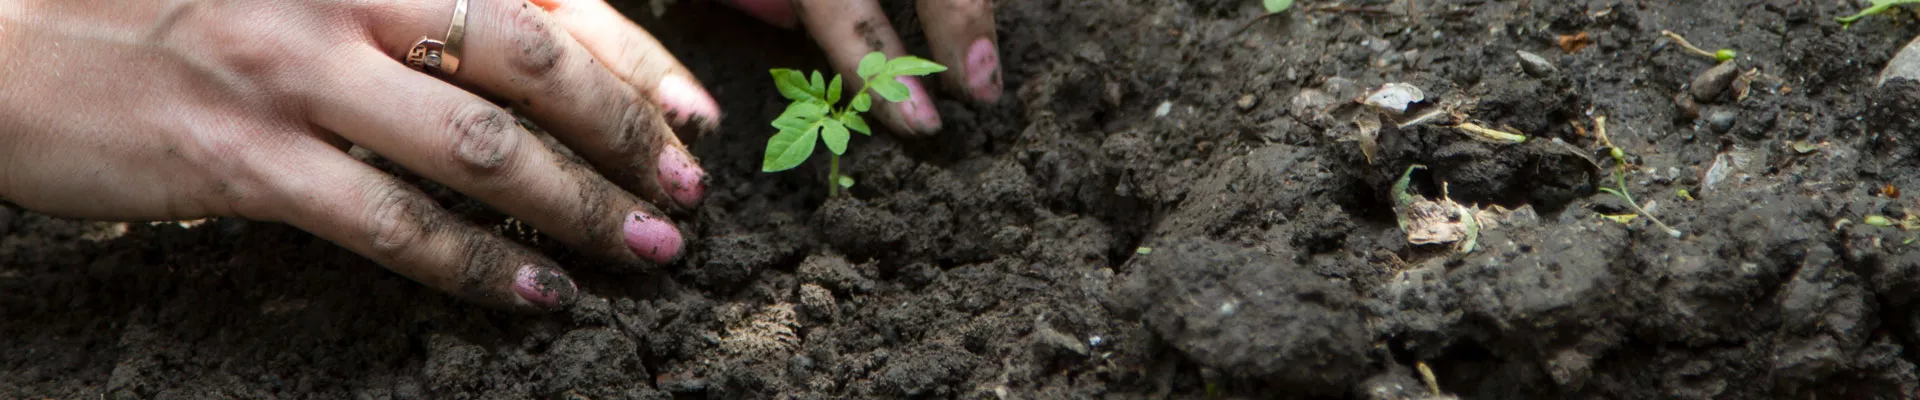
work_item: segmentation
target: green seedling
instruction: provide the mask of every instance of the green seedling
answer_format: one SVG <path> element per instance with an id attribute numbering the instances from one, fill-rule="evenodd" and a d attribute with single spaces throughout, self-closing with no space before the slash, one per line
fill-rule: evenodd
<path id="1" fill-rule="evenodd" d="M 835 74 L 829 82 L 818 70 L 809 75 L 793 69 L 774 69 L 770 72 L 781 95 L 792 102 L 771 124 L 779 131 L 769 139 L 763 161 L 763 172 L 780 172 L 797 167 L 812 156 L 816 141 L 824 141 L 830 151 L 830 169 L 827 178 L 830 198 L 854 186 L 854 179 L 839 172 L 839 158 L 845 151 L 852 131 L 871 136 L 871 130 L 861 115 L 872 107 L 870 92 L 892 102 L 905 102 L 911 97 L 909 88 L 894 78 L 901 76 L 923 76 L 948 70 L 945 66 L 918 57 L 906 56 L 890 59 L 880 52 L 871 52 L 861 59 L 856 71 L 860 79 L 860 89 L 848 96 L 842 96 L 842 76 Z M 838 105 L 844 97 L 848 98 L 846 105 Z"/>
<path id="2" fill-rule="evenodd" d="M 1682 36 L 1674 32 L 1663 30 L 1662 35 L 1667 37 L 1688 52 L 1723 63 L 1732 60 L 1737 57 L 1737 53 L 1734 49 L 1726 48 L 1719 49 L 1713 52 L 1709 52 L 1694 45 Z M 1912 1 L 1920 1 L 1920 0 L 1909 0 Z"/>
<path id="3" fill-rule="evenodd" d="M 1674 238 L 1679 238 L 1683 236 L 1682 232 L 1665 224 L 1655 216 L 1645 211 L 1634 199 L 1628 191 L 1625 183 L 1626 169 L 1624 163 L 1617 163 L 1615 177 L 1617 188 L 1600 187 L 1600 191 L 1615 195 L 1627 203 L 1632 210 L 1638 215 L 1644 216 Z M 1623 220 L 1615 220 L 1624 223 L 1632 219 Z"/>
<path id="4" fill-rule="evenodd" d="M 1858 20 L 1868 16 L 1881 13 L 1897 5 L 1912 4 L 1920 4 L 1920 0 L 1873 0 L 1872 5 L 1856 14 L 1848 16 L 1836 18 L 1837 22 L 1841 23 L 1844 28 L 1850 28 L 1850 25 Z"/>
<path id="5" fill-rule="evenodd" d="M 1293 4 L 1293 0 L 1263 0 L 1263 5 L 1269 14 L 1280 13 L 1289 9 Z"/>

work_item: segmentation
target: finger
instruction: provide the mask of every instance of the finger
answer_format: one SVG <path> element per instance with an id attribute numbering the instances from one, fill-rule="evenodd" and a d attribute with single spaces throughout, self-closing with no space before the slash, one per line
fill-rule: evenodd
<path id="1" fill-rule="evenodd" d="M 881 51 L 890 58 L 907 55 L 904 48 L 890 23 L 874 0 L 795 0 L 799 16 L 811 36 L 819 43 L 838 72 L 843 76 L 857 77 L 858 61 L 871 51 Z M 908 87 L 911 97 L 907 102 L 897 103 L 874 99 L 879 105 L 874 108 L 879 119 L 893 131 L 913 135 L 927 135 L 938 131 L 942 127 L 939 115 L 918 77 L 903 76 L 896 78 Z M 857 78 L 846 82 L 848 90 L 859 90 Z"/>
<path id="2" fill-rule="evenodd" d="M 793 6 L 793 0 L 721 0 L 722 3 L 746 13 L 772 25 L 789 29 L 795 28 L 799 22 Z"/>
<path id="3" fill-rule="evenodd" d="M 1003 93 L 992 0 L 919 0 L 917 5 L 934 61 L 949 66 L 950 70 L 942 75 L 942 81 L 952 93 L 966 93 L 975 101 L 983 103 L 995 103 Z"/>
<path id="4" fill-rule="evenodd" d="M 578 293 L 572 279 L 552 262 L 530 250 L 493 235 L 450 214 L 418 190 L 327 145 L 308 141 L 305 149 L 288 153 L 303 155 L 283 158 L 272 165 L 274 206 L 271 217 L 307 231 L 368 258 L 405 277 L 472 302 L 507 310 L 552 311 L 572 304 Z"/>
<path id="5" fill-rule="evenodd" d="M 602 0 L 533 0 L 533 4 L 546 10 L 559 26 L 618 77 L 637 88 L 664 111 L 670 123 L 682 132 L 706 133 L 717 127 L 721 114 L 718 104 L 687 69 L 654 37 Z"/>
<path id="6" fill-rule="evenodd" d="M 313 95 L 312 121 L 417 173 L 490 205 L 571 246 L 613 261 L 670 263 L 679 255 L 684 239 L 659 210 L 613 185 L 585 166 L 561 157 L 518 124 L 512 115 L 474 95 L 407 68 L 370 49 L 357 56 L 340 57 L 324 80 L 324 89 Z"/>
<path id="7" fill-rule="evenodd" d="M 450 80 L 473 90 L 507 102 L 599 169 L 606 178 L 657 206 L 691 208 L 704 197 L 706 175 L 666 123 L 661 108 L 643 98 L 637 89 L 621 80 L 580 44 L 558 28 L 546 12 L 532 4 L 507 0 L 471 0 L 460 66 Z M 389 57 L 403 56 L 422 32 L 446 29 L 451 11 L 423 7 L 374 19 L 376 35 Z M 417 2 L 446 8 L 441 2 Z"/>

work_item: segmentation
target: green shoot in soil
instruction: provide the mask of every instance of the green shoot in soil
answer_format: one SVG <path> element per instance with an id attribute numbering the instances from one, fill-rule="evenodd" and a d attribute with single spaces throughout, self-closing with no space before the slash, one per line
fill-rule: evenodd
<path id="1" fill-rule="evenodd" d="M 1856 14 L 1849 16 L 1836 18 L 1836 20 L 1842 24 L 1844 28 L 1849 28 L 1851 24 L 1860 19 L 1871 15 L 1878 14 L 1887 10 L 1896 5 L 1911 4 L 1920 4 L 1920 0 L 1873 0 L 1873 4 L 1869 7 Z"/>
<path id="2" fill-rule="evenodd" d="M 1624 200 L 1636 214 L 1645 216 L 1669 235 L 1675 238 L 1679 238 L 1683 236 L 1682 232 L 1665 224 L 1643 209 L 1633 198 L 1627 190 L 1625 182 L 1626 171 L 1625 153 L 1622 149 L 1614 145 L 1606 133 L 1606 116 L 1594 116 L 1594 133 L 1604 147 L 1608 148 L 1608 153 L 1615 163 L 1616 167 L 1615 175 L 1617 188 L 1600 187 L 1599 190 L 1616 196 Z"/>
<path id="3" fill-rule="evenodd" d="M 1284 12 L 1292 6 L 1294 0 L 1263 0 L 1263 5 L 1269 14 Z"/>
<path id="4" fill-rule="evenodd" d="M 910 56 L 888 59 L 881 52 L 872 52 L 863 57 L 857 68 L 861 89 L 855 92 L 845 106 L 836 107 L 842 97 L 842 76 L 836 74 L 830 81 L 824 80 L 820 71 L 813 71 L 810 79 L 800 71 L 789 69 L 774 69 L 770 71 L 780 94 L 793 102 L 770 124 L 779 131 L 769 139 L 763 161 L 763 172 L 784 171 L 798 166 L 812 155 L 817 137 L 825 142 L 830 152 L 830 170 L 827 178 L 830 198 L 853 186 L 855 180 L 839 172 L 839 157 L 845 152 L 851 131 L 871 136 L 871 130 L 860 114 L 871 110 L 872 100 L 868 90 L 891 102 L 904 102 L 910 98 L 910 92 L 905 84 L 894 79 L 900 76 L 922 76 L 944 71 L 947 67 L 921 58 Z"/>

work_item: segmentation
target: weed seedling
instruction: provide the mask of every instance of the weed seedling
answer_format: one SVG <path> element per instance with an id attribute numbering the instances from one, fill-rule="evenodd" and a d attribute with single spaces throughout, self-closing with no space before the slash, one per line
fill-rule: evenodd
<path id="1" fill-rule="evenodd" d="M 1595 134 L 1609 150 L 1609 154 L 1615 162 L 1616 168 L 1615 174 L 1616 188 L 1601 187 L 1597 190 L 1614 195 L 1625 201 L 1634 212 L 1647 218 L 1662 229 L 1671 237 L 1678 238 L 1683 236 L 1682 232 L 1669 226 L 1641 208 L 1628 191 L 1625 182 L 1626 171 L 1625 152 L 1618 147 L 1615 147 L 1605 133 L 1605 116 L 1595 116 Z M 1632 218 L 1619 218 L 1615 216 L 1609 218 L 1622 223 L 1630 222 Z"/>
<path id="2" fill-rule="evenodd" d="M 1837 22 L 1841 23 L 1844 28 L 1850 28 L 1851 24 L 1860 19 L 1868 16 L 1881 13 L 1897 5 L 1910 4 L 1920 4 L 1920 0 L 1873 0 L 1872 5 L 1856 14 L 1849 16 L 1836 18 Z"/>
<path id="3" fill-rule="evenodd" d="M 1293 4 L 1293 0 L 1263 0 L 1263 6 L 1269 14 L 1275 14 L 1283 12 L 1290 8 Z"/>
<path id="4" fill-rule="evenodd" d="M 769 139 L 763 161 L 763 172 L 779 172 L 797 167 L 810 157 L 815 147 L 816 137 L 825 142 L 830 152 L 830 170 L 827 177 L 830 198 L 853 186 L 855 180 L 839 172 L 839 157 L 844 153 L 852 131 L 871 136 L 871 130 L 860 114 L 870 110 L 872 101 L 869 91 L 891 102 L 904 102 L 910 98 L 909 88 L 894 78 L 901 76 L 923 76 L 943 71 L 948 67 L 918 57 L 908 56 L 890 59 L 880 52 L 872 52 L 863 57 L 857 67 L 861 89 L 853 93 L 845 106 L 837 106 L 842 98 L 842 76 L 836 74 L 830 81 L 824 80 L 820 71 L 813 71 L 810 78 L 798 70 L 774 69 L 770 71 L 780 94 L 793 102 L 770 124 L 779 131 Z"/>

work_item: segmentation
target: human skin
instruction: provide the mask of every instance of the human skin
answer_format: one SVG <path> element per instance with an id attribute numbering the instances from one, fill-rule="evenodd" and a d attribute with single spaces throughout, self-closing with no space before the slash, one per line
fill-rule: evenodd
<path id="1" fill-rule="evenodd" d="M 418 175 L 480 201 L 610 265 L 665 264 L 680 257 L 687 241 L 670 217 L 699 206 L 708 185 L 706 174 L 682 142 L 717 127 L 720 109 L 701 84 L 650 35 L 600 0 L 471 0 L 460 66 L 452 76 L 437 77 L 408 68 L 399 61 L 420 36 L 441 39 L 452 17 L 453 0 L 228 0 L 0 0 L 0 198 L 34 211 L 62 217 L 128 221 L 180 220 L 219 216 L 288 223 L 351 250 L 418 282 L 473 302 L 509 310 L 550 311 L 571 305 L 579 292 L 564 268 L 538 253 L 459 219 L 412 186 L 347 153 L 362 147 Z M 734 0 L 728 4 L 782 27 L 806 26 L 839 69 L 848 72 L 868 49 L 905 54 L 873 0 Z M 970 100 L 992 103 L 1001 94 L 989 4 L 980 1 L 924 0 L 920 3 L 935 60 L 954 67 L 942 81 Z M 904 134 L 930 134 L 940 125 L 924 87 L 913 81 L 915 100 L 877 105 L 882 123 Z M 563 156 L 521 127 L 507 107 L 537 123 L 579 158 Z"/>

